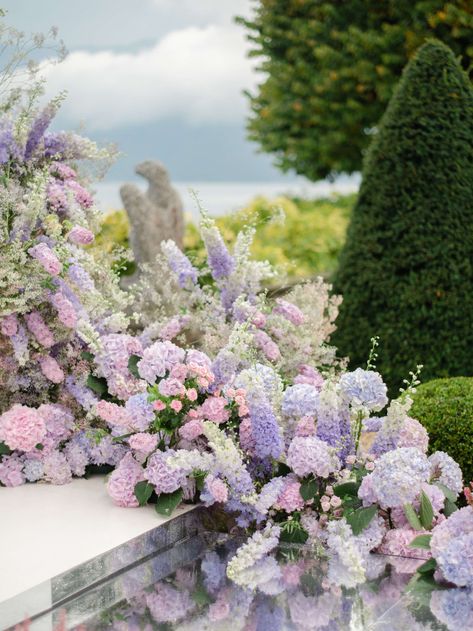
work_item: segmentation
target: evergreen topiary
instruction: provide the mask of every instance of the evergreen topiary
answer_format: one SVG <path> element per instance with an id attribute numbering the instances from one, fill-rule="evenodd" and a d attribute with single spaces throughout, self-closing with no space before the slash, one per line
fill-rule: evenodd
<path id="1" fill-rule="evenodd" d="M 444 451 L 457 461 L 463 471 L 465 485 L 473 480 L 473 452 L 472 448 L 473 440 L 473 378 L 459 377 L 455 378 L 434 380 L 421 385 L 413 397 L 414 403 L 409 414 L 421 422 L 429 434 L 429 452 Z"/>
<path id="2" fill-rule="evenodd" d="M 371 336 L 379 335 L 381 339 L 378 367 L 391 388 L 397 387 L 417 363 L 425 365 L 421 376 L 427 380 L 438 376 L 473 375 L 473 88 L 450 49 L 440 43 L 432 41 L 424 45 L 408 65 L 388 107 L 366 158 L 359 197 L 353 213 L 335 282 L 335 291 L 344 297 L 333 342 L 350 358 L 353 366 L 364 365 Z"/>

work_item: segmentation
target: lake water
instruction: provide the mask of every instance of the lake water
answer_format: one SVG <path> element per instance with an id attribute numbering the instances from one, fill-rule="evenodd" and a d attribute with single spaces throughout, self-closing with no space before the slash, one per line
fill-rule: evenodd
<path id="1" fill-rule="evenodd" d="M 359 173 L 352 176 L 341 176 L 333 182 L 323 181 L 312 183 L 302 178 L 277 182 L 173 182 L 174 186 L 181 194 L 186 212 L 190 213 L 195 219 L 198 215 L 198 210 L 190 190 L 195 191 L 204 206 L 210 214 L 219 215 L 231 212 L 246 205 L 253 198 L 258 195 L 273 197 L 283 194 L 314 198 L 322 198 L 337 194 L 346 194 L 358 191 L 360 180 Z M 95 186 L 99 206 L 105 210 L 115 209 L 123 206 L 118 192 L 122 182 L 100 182 Z M 142 180 L 135 183 L 145 191 L 146 185 Z"/>

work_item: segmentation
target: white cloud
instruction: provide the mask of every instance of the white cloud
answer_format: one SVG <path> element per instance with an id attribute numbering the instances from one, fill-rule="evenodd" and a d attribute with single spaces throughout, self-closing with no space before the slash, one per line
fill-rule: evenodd
<path id="1" fill-rule="evenodd" d="M 75 51 L 70 54 L 63 63 L 45 70 L 48 81 L 48 94 L 55 94 L 64 89 L 68 90 L 68 97 L 62 109 L 62 116 L 74 124 L 84 121 L 89 129 L 111 129 L 119 126 L 175 117 L 194 123 L 211 122 L 226 122 L 242 120 L 246 106 L 241 90 L 253 87 L 255 79 L 251 61 L 246 57 L 247 45 L 242 27 L 214 24 L 203 28 L 191 27 L 171 32 L 150 48 L 133 53 Z M 203 4 L 215 6 L 215 2 L 205 0 Z M 153 0 L 163 4 L 171 0 Z"/>
<path id="2" fill-rule="evenodd" d="M 179 15 L 181 20 L 185 19 L 194 22 L 202 20 L 209 23 L 230 23 L 236 15 L 248 16 L 251 12 L 251 0 L 152 0 L 153 5 L 163 14 L 175 14 Z"/>

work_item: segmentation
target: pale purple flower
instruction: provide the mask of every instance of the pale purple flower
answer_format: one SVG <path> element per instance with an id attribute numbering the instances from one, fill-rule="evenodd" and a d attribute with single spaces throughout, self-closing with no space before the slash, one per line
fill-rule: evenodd
<path id="1" fill-rule="evenodd" d="M 201 223 L 201 234 L 207 253 L 207 258 L 211 273 L 215 280 L 226 278 L 231 274 L 235 267 L 235 260 L 230 254 L 224 242 L 221 234 L 217 227 L 213 223 L 209 224 L 206 220 Z"/>
<path id="2" fill-rule="evenodd" d="M 137 368 L 140 376 L 151 384 L 155 383 L 157 377 L 164 377 L 167 371 L 171 370 L 173 366 L 183 362 L 185 357 L 185 351 L 169 341 L 160 341 L 153 344 L 143 351 L 142 358 L 137 364 Z"/>
<path id="3" fill-rule="evenodd" d="M 51 331 L 44 321 L 41 315 L 38 311 L 34 311 L 24 316 L 27 327 L 36 339 L 39 344 L 46 348 L 51 348 L 54 344 L 54 338 Z"/>
<path id="4" fill-rule="evenodd" d="M 436 526 L 433 530 L 430 546 L 431 552 L 437 563 L 439 569 L 446 580 L 460 587 L 473 587 L 473 510 L 472 506 L 467 506 L 449 515 L 447 519 Z"/>
<path id="5" fill-rule="evenodd" d="M 117 468 L 110 475 L 107 485 L 108 492 L 114 503 L 123 507 L 138 507 L 139 503 L 135 495 L 134 490 L 137 483 L 144 480 L 144 471 L 140 464 L 134 458 L 130 451 L 124 457 L 120 462 Z"/>
<path id="6" fill-rule="evenodd" d="M 198 275 L 198 271 L 192 264 L 188 258 L 178 247 L 175 242 L 171 240 L 161 242 L 161 249 L 166 257 L 169 266 L 176 276 L 179 284 L 182 288 L 189 288 L 197 283 Z"/>
<path id="7" fill-rule="evenodd" d="M 44 471 L 44 466 L 42 460 L 36 458 L 26 458 L 24 461 L 23 473 L 26 480 L 30 482 L 34 482 L 39 480 L 43 477 Z"/>
<path id="8" fill-rule="evenodd" d="M 303 437 L 296 436 L 290 443 L 287 456 L 287 464 L 298 476 L 303 477 L 312 474 L 318 477 L 328 478 L 329 476 L 340 468 L 340 462 L 333 449 L 326 443 L 313 436 Z"/>
<path id="9" fill-rule="evenodd" d="M 455 589 L 452 588 L 448 589 L 439 589 L 433 591 L 430 599 L 430 609 L 439 622 L 443 624 L 450 631 L 461 631 L 469 629 L 473 629 L 473 591 L 471 588 Z"/>
<path id="10" fill-rule="evenodd" d="M 75 225 L 70 231 L 67 236 L 70 241 L 75 244 L 80 245 L 87 245 L 91 244 L 94 240 L 94 235 L 92 231 L 88 229 L 81 226 Z"/>
<path id="11" fill-rule="evenodd" d="M 324 379 L 320 373 L 316 369 L 309 365 L 304 364 L 299 367 L 299 372 L 294 381 L 295 384 L 303 384 L 303 383 L 311 385 L 320 391 L 324 383 Z"/>
<path id="12" fill-rule="evenodd" d="M 49 482 L 56 485 L 62 485 L 71 482 L 72 478 L 72 473 L 68 462 L 64 454 L 58 451 L 54 451 L 47 454 L 46 455 L 43 461 L 44 472 L 43 475 L 44 479 Z"/>
<path id="13" fill-rule="evenodd" d="M 376 462 L 376 469 L 367 476 L 370 480 L 371 488 L 376 501 L 384 508 L 394 508 L 412 502 L 420 493 L 423 483 L 428 482 L 430 475 L 430 467 L 426 456 L 413 446 L 409 448 L 398 448 L 382 455 Z M 363 499 L 360 493 L 364 493 L 360 487 L 359 496 Z M 364 480 L 364 484 L 369 484 Z"/>
<path id="14" fill-rule="evenodd" d="M 431 475 L 434 480 L 442 484 L 457 494 L 461 492 L 463 488 L 463 479 L 462 472 L 459 465 L 446 453 L 441 451 L 437 451 L 429 457 L 429 461 L 431 469 Z"/>
<path id="15" fill-rule="evenodd" d="M 28 134 L 25 147 L 24 157 L 25 161 L 29 160 L 34 152 L 38 147 L 43 138 L 46 130 L 49 126 L 57 111 L 57 104 L 50 102 L 43 110 L 34 121 Z"/>
<path id="16" fill-rule="evenodd" d="M 303 312 L 295 305 L 281 298 L 276 298 L 276 305 L 272 312 L 282 316 L 294 325 L 298 326 L 304 323 L 305 318 Z"/>
<path id="17" fill-rule="evenodd" d="M 54 253 L 46 243 L 40 243 L 28 249 L 28 252 L 32 258 L 36 259 L 47 272 L 53 276 L 59 275 L 62 270 L 62 264 Z"/>
<path id="18" fill-rule="evenodd" d="M 306 416 L 316 416 L 319 399 L 319 394 L 317 389 L 311 385 L 303 383 L 288 387 L 285 391 L 282 403 L 282 411 L 283 415 L 289 418 L 301 419 Z"/>
<path id="19" fill-rule="evenodd" d="M 81 477 L 85 474 L 86 468 L 89 463 L 89 457 L 86 448 L 77 441 L 70 440 L 66 445 L 64 449 L 64 453 L 69 464 L 71 471 L 74 476 Z"/>
<path id="20" fill-rule="evenodd" d="M 382 379 L 381 375 L 374 371 L 369 371 L 358 368 L 354 371 L 343 374 L 340 380 L 340 387 L 343 394 L 355 409 L 362 408 L 372 411 L 379 411 L 388 403 L 387 392 L 387 388 Z"/>
<path id="21" fill-rule="evenodd" d="M 23 464 L 18 455 L 19 454 L 13 454 L 9 456 L 3 456 L 0 462 L 0 483 L 7 487 L 15 487 L 25 483 L 25 477 L 23 473 Z"/>
<path id="22" fill-rule="evenodd" d="M 155 488 L 156 493 L 159 495 L 162 493 L 172 493 L 181 487 L 185 480 L 186 475 L 177 468 L 169 466 L 166 462 L 169 457 L 176 453 L 171 449 L 165 452 L 157 451 L 151 455 L 147 463 L 146 469 L 144 471 L 144 476 Z"/>
<path id="23" fill-rule="evenodd" d="M 228 499 L 228 488 L 224 481 L 217 477 L 209 473 L 205 478 L 204 487 L 200 495 L 200 499 L 206 506 L 210 506 L 216 503 L 226 503 Z"/>
<path id="24" fill-rule="evenodd" d="M 17 333 L 18 329 L 18 320 L 16 314 L 10 314 L 2 317 L 1 322 L 0 329 L 2 334 L 9 337 L 13 336 Z"/>
<path id="25" fill-rule="evenodd" d="M 278 345 L 275 343 L 265 331 L 259 329 L 254 332 L 253 336 L 255 341 L 256 346 L 260 349 L 268 360 L 274 362 L 278 361 L 280 359 L 281 355 Z"/>
<path id="26" fill-rule="evenodd" d="M 72 329 L 76 327 L 77 321 L 77 314 L 72 302 L 60 291 L 58 291 L 50 296 L 51 303 L 57 311 L 59 321 L 65 326 Z"/>
<path id="27" fill-rule="evenodd" d="M 149 402 L 147 393 L 139 393 L 131 396 L 125 403 L 125 409 L 130 420 L 132 428 L 141 432 L 146 431 L 154 420 L 155 416 L 153 405 Z"/>
<path id="28" fill-rule="evenodd" d="M 68 275 L 72 282 L 83 292 L 91 292 L 95 289 L 95 284 L 93 280 L 89 274 L 81 265 L 77 263 L 72 263 L 68 269 Z"/>

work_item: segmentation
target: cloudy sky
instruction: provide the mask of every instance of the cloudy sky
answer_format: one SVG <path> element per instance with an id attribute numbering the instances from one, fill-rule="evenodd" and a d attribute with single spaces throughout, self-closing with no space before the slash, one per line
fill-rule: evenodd
<path id="1" fill-rule="evenodd" d="M 89 136 L 101 142 L 116 142 L 124 154 L 108 175 L 109 180 L 129 179 L 137 162 L 151 157 L 166 163 L 175 181 L 259 181 L 282 180 L 281 174 L 272 167 L 270 157 L 256 154 L 256 146 L 245 140 L 245 121 L 248 105 L 241 91 L 256 86 L 257 76 L 246 54 L 248 48 L 243 28 L 233 23 L 233 16 L 251 14 L 252 0 L 0 0 L 0 6 L 8 10 L 7 21 L 13 26 L 25 31 L 44 32 L 56 25 L 70 53 L 66 60 L 49 72 L 48 83 L 51 95 L 65 89 L 69 92 L 59 119 L 61 128 L 77 129 L 82 125 Z"/>

